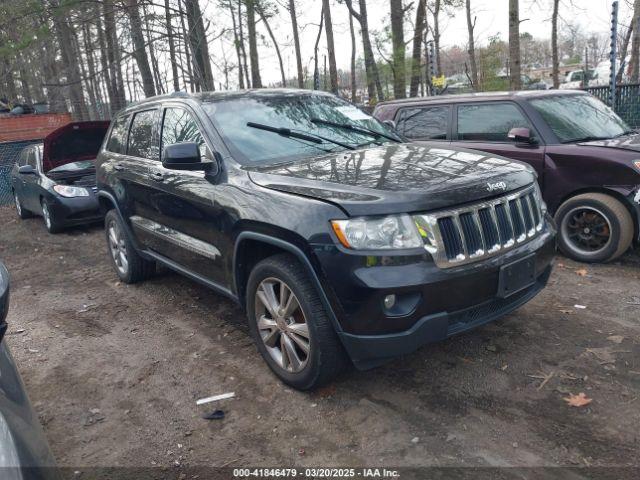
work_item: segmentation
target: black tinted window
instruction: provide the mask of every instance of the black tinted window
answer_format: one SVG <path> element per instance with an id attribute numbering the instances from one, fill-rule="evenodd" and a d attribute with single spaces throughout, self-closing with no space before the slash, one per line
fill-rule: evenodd
<path id="1" fill-rule="evenodd" d="M 183 109 L 179 108 L 169 108 L 165 110 L 162 130 L 161 147 L 161 151 L 168 145 L 179 143 L 191 142 L 196 143 L 200 146 L 201 153 L 204 157 L 206 153 L 206 146 L 202 135 L 195 121 L 190 113 Z"/>
<path id="2" fill-rule="evenodd" d="M 109 139 L 105 149 L 111 152 L 124 154 L 126 151 L 127 129 L 129 116 L 121 116 L 116 119 L 113 125 Z"/>
<path id="3" fill-rule="evenodd" d="M 409 138 L 438 139 L 446 139 L 450 108 L 445 106 L 436 106 L 438 107 L 420 108 L 412 108 L 402 110 L 397 125 L 398 131 Z"/>
<path id="4" fill-rule="evenodd" d="M 513 128 L 520 127 L 532 129 L 531 125 L 518 108 L 512 104 L 503 103 L 501 104 L 467 105 L 458 107 L 458 139 L 475 141 L 508 142 L 508 132 Z"/>
<path id="5" fill-rule="evenodd" d="M 127 155 L 143 158 L 156 159 L 157 157 L 152 150 L 152 140 L 155 117 L 156 110 L 151 110 L 138 113 L 134 116 L 129 134 Z"/>

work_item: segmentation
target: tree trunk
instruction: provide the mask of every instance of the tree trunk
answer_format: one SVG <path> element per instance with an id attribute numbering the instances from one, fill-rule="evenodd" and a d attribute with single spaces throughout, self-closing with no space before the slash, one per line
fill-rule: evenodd
<path id="1" fill-rule="evenodd" d="M 559 51 L 558 48 L 558 28 L 559 0 L 553 0 L 552 29 L 551 47 L 552 49 L 552 71 L 553 85 L 555 89 L 558 89 L 560 85 Z"/>
<path id="2" fill-rule="evenodd" d="M 189 43 L 189 33 L 186 27 L 185 22 L 185 14 L 182 5 L 182 0 L 178 0 L 178 4 L 181 26 L 183 34 L 184 54 L 187 66 L 187 73 L 189 81 L 189 87 L 191 92 L 194 92 L 195 88 L 195 83 L 192 66 L 193 64 L 192 62 L 193 58 L 190 52 Z"/>
<path id="3" fill-rule="evenodd" d="M 172 22 L 172 18 L 169 0 L 165 0 L 165 18 L 166 22 L 167 38 L 169 46 L 170 64 L 171 62 L 173 86 L 174 91 L 180 91 L 178 67 L 176 55 L 175 41 L 174 36 Z"/>
<path id="4" fill-rule="evenodd" d="M 197 68 L 196 75 L 196 80 L 199 85 L 201 90 L 208 91 L 213 91 L 215 88 L 210 59 L 207 40 L 204 25 L 203 18 L 198 0 L 185 0 L 186 13 L 189 30 L 189 38 L 192 54 Z"/>
<path id="5" fill-rule="evenodd" d="M 81 73 L 79 68 L 79 64 L 76 52 L 74 48 L 74 43 L 72 27 L 67 22 L 66 17 L 59 12 L 53 11 L 53 17 L 54 27 L 56 32 L 61 54 L 62 63 L 65 67 L 66 81 L 69 86 L 69 99 L 72 105 L 72 109 L 77 120 L 81 121 L 89 118 L 88 112 L 84 96 Z M 55 9 L 60 9 L 60 3 L 56 0 L 51 0 L 51 6 Z"/>
<path id="6" fill-rule="evenodd" d="M 356 57 L 357 53 L 356 46 L 356 40 L 354 27 L 353 20 L 353 16 L 349 14 L 349 23 L 352 46 L 351 56 L 350 71 L 351 95 L 351 101 L 356 104 L 357 98 L 356 70 Z"/>
<path id="7" fill-rule="evenodd" d="M 620 67 L 617 71 L 616 76 L 616 83 L 618 84 L 622 83 L 625 68 L 629 66 L 624 64 L 627 54 L 631 40 L 633 32 L 637 26 L 637 22 L 636 25 L 630 25 L 626 32 L 624 40 L 620 50 L 619 58 L 621 59 L 621 63 Z"/>
<path id="8" fill-rule="evenodd" d="M 111 109 L 113 115 L 125 106 L 126 102 L 124 90 L 120 88 L 122 84 L 121 79 L 122 78 L 121 67 L 119 60 L 119 55 L 117 52 L 118 47 L 116 41 L 116 31 L 114 9 L 114 5 L 112 0 L 103 0 L 103 7 L 104 29 L 106 55 L 105 62 L 107 66 L 109 74 L 109 86 Z"/>
<path id="9" fill-rule="evenodd" d="M 630 65 L 631 81 L 633 83 L 638 83 L 640 80 L 640 28 L 637 27 L 640 20 L 640 0 L 635 0 L 634 5 L 634 11 L 632 24 L 633 28 L 632 45 Z"/>
<path id="10" fill-rule="evenodd" d="M 145 3 L 142 3 L 142 7 L 144 16 L 144 21 L 147 34 L 146 35 L 146 40 L 149 50 L 156 88 L 157 95 L 166 93 L 165 91 L 163 79 L 161 77 L 161 71 L 159 67 L 158 58 L 155 52 L 153 36 L 152 30 L 149 21 L 149 14 Z"/>
<path id="11" fill-rule="evenodd" d="M 235 14 L 235 8 L 233 5 L 233 1 L 229 0 L 228 5 L 232 21 L 233 32 L 234 38 L 234 44 L 236 52 L 238 65 L 238 75 L 239 89 L 244 91 L 245 87 L 244 76 L 243 70 L 242 55 L 238 33 Z"/>
<path id="12" fill-rule="evenodd" d="M 246 0 L 247 16 L 247 25 L 249 40 L 249 52 L 251 67 L 251 81 L 253 88 L 262 88 L 262 85 L 259 67 L 259 61 L 257 45 L 255 14 L 256 0 Z"/>
<path id="13" fill-rule="evenodd" d="M 329 0 L 323 0 L 323 11 L 328 52 L 329 62 L 329 72 L 331 87 L 331 92 L 338 95 L 338 86 L 337 69 L 335 55 L 335 50 L 332 21 Z"/>
<path id="14" fill-rule="evenodd" d="M 324 22 L 324 11 L 322 11 L 320 24 L 319 25 L 318 34 L 315 42 L 314 49 L 314 65 L 313 90 L 320 90 L 320 82 L 318 60 L 318 48 L 322 33 Z"/>
<path id="15" fill-rule="evenodd" d="M 410 93 L 410 97 L 416 97 L 420 86 L 421 76 L 421 58 L 422 38 L 425 30 L 426 8 L 426 0 L 418 0 L 413 40 L 411 68 Z"/>
<path id="16" fill-rule="evenodd" d="M 143 91 L 146 98 L 155 96 L 155 92 L 154 79 L 148 59 L 145 47 L 145 41 L 142 29 L 142 24 L 137 0 L 127 0 L 127 13 L 129 21 L 133 46 L 133 56 L 137 63 L 139 72 L 142 80 Z"/>
<path id="17" fill-rule="evenodd" d="M 344 0 L 351 14 L 360 23 L 363 43 L 365 66 L 367 81 L 367 86 L 370 104 L 375 103 L 377 90 L 377 98 L 384 101 L 384 93 L 380 79 L 369 35 L 367 9 L 366 0 L 359 0 L 360 13 L 355 11 L 352 0 Z"/>
<path id="18" fill-rule="evenodd" d="M 510 87 L 512 91 L 521 90 L 522 86 L 521 75 L 520 42 L 520 38 L 519 27 L 520 23 L 519 14 L 519 0 L 509 0 L 509 49 L 510 71 Z"/>
<path id="19" fill-rule="evenodd" d="M 299 88 L 304 88 L 304 76 L 301 53 L 296 13 L 295 0 L 289 0 L 289 10 L 292 24 L 293 36 L 296 58 L 297 69 L 298 85 Z"/>
<path id="20" fill-rule="evenodd" d="M 402 0 L 390 0 L 391 29 L 392 35 L 392 49 L 393 47 L 392 61 L 394 82 L 394 97 L 398 99 L 406 97 L 406 54 L 404 36 L 404 10 Z"/>
<path id="21" fill-rule="evenodd" d="M 435 53 L 436 75 L 441 77 L 442 73 L 441 65 L 440 46 L 440 39 L 441 37 L 439 25 L 439 19 L 441 7 L 441 0 L 436 0 L 434 10 L 434 45 Z"/>
<path id="22" fill-rule="evenodd" d="M 479 91 L 478 74 L 475 52 L 475 41 L 474 37 L 475 21 L 472 21 L 471 14 L 471 0 L 466 0 L 466 10 L 468 33 L 468 52 L 470 61 L 471 69 L 471 79 L 473 88 L 475 91 Z"/>
<path id="23" fill-rule="evenodd" d="M 242 5 L 244 0 L 238 0 L 238 28 L 240 44 L 241 49 L 242 53 L 245 77 L 247 88 L 251 88 L 251 78 L 249 74 L 249 70 L 244 36 L 242 10 Z"/>
<path id="24" fill-rule="evenodd" d="M 279 63 L 279 66 L 281 75 L 282 87 L 286 87 L 286 77 L 282 57 L 280 49 L 271 28 L 265 15 L 261 5 L 257 3 L 256 9 L 265 26 L 270 37 L 274 45 Z"/>

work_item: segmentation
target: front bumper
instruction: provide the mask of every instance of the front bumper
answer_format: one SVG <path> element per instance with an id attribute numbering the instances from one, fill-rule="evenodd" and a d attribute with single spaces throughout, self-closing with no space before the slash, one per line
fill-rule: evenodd
<path id="1" fill-rule="evenodd" d="M 57 222 L 64 226 L 73 226 L 91 223 L 100 221 L 105 217 L 101 211 L 98 198 L 93 191 L 88 197 L 81 197 L 67 198 L 59 196 L 54 196 L 49 203 L 49 207 L 52 214 Z"/>
<path id="2" fill-rule="evenodd" d="M 556 249 L 555 232 L 552 222 L 549 218 L 544 231 L 529 242 L 504 254 L 485 261 L 445 270 L 437 268 L 427 257 L 362 258 L 338 252 L 317 252 L 332 291 L 334 307 L 341 328 L 338 335 L 356 367 L 363 369 L 375 366 L 390 358 L 410 353 L 425 344 L 438 341 L 496 319 L 511 312 L 530 300 L 543 289 L 549 278 Z M 504 298 L 499 295 L 500 270 L 503 266 L 532 255 L 535 266 L 535 282 L 523 290 Z M 383 307 L 383 298 L 394 293 L 399 299 L 406 299 L 404 312 L 390 312 Z"/>

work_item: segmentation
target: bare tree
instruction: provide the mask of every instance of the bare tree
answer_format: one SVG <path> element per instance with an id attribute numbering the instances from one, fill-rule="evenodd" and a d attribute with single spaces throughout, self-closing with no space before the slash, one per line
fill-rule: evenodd
<path id="1" fill-rule="evenodd" d="M 349 23 L 351 40 L 352 46 L 350 64 L 350 72 L 351 100 L 354 104 L 357 100 L 357 95 L 356 72 L 356 58 L 357 52 L 356 43 L 356 39 L 353 21 L 353 16 L 349 14 Z"/>
<path id="2" fill-rule="evenodd" d="M 559 63 L 558 36 L 559 0 L 553 0 L 552 29 L 551 39 L 552 57 L 552 75 L 554 88 L 558 89 L 560 84 Z"/>
<path id="3" fill-rule="evenodd" d="M 249 41 L 249 54 L 251 66 L 251 81 L 253 88 L 262 88 L 262 83 L 260 74 L 256 30 L 255 14 L 256 0 L 245 0 L 247 12 L 247 25 Z"/>
<path id="4" fill-rule="evenodd" d="M 435 53 L 436 75 L 440 76 L 442 71 L 441 59 L 440 54 L 440 40 L 441 36 L 440 31 L 440 22 L 439 22 L 442 3 L 442 0 L 435 0 L 435 3 L 433 13 L 433 17 L 434 23 L 433 27 L 434 47 Z"/>
<path id="5" fill-rule="evenodd" d="M 138 68 L 142 81 L 143 90 L 146 97 L 151 97 L 155 95 L 154 79 L 152 73 L 145 48 L 145 41 L 142 29 L 142 24 L 137 0 L 127 0 L 126 8 L 130 26 L 131 36 L 134 48 L 133 52 L 133 56 L 137 62 Z"/>
<path id="6" fill-rule="evenodd" d="M 176 55 L 175 41 L 174 36 L 172 22 L 172 18 L 169 0 L 165 0 L 165 15 L 167 34 L 167 38 L 169 46 L 170 58 L 169 58 L 172 70 L 172 78 L 174 91 L 180 91 L 178 65 Z"/>
<path id="7" fill-rule="evenodd" d="M 298 85 L 299 88 L 304 88 L 304 75 L 302 63 L 302 59 L 300 45 L 298 27 L 297 22 L 296 7 L 295 0 L 289 0 L 289 11 L 291 19 L 292 25 L 293 36 L 296 58 Z"/>
<path id="8" fill-rule="evenodd" d="M 413 40 L 411 71 L 410 94 L 411 97 L 417 97 L 421 79 L 421 53 L 423 40 L 426 24 L 426 0 L 418 0 Z"/>
<path id="9" fill-rule="evenodd" d="M 479 90 L 479 83 L 475 49 L 475 41 L 474 37 L 475 23 L 475 18 L 472 22 L 471 9 L 471 0 L 466 0 L 466 11 L 468 34 L 468 51 L 471 68 L 471 77 L 472 85 L 475 90 Z"/>
<path id="10" fill-rule="evenodd" d="M 393 51 L 392 56 L 392 64 L 394 80 L 394 98 L 406 98 L 406 50 L 404 38 L 404 9 L 402 0 L 390 0 L 390 4 L 391 26 Z"/>
<path id="11" fill-rule="evenodd" d="M 282 87 L 286 87 L 286 77 L 281 52 L 277 41 L 268 22 L 267 14 L 265 14 L 262 4 L 258 3 L 256 6 L 256 10 L 265 26 L 275 48 L 279 64 L 281 76 Z"/>
<path id="12" fill-rule="evenodd" d="M 380 79 L 371 44 L 368 24 L 367 7 L 366 0 L 359 0 L 359 13 L 353 7 L 353 0 L 345 0 L 348 8 L 351 14 L 359 23 L 361 27 L 361 33 L 363 42 L 365 66 L 367 81 L 368 94 L 371 102 L 375 101 L 377 92 L 377 97 L 380 101 L 384 99 L 384 93 Z"/>
<path id="13" fill-rule="evenodd" d="M 189 38 L 192 54 L 194 58 L 194 66 L 197 67 L 196 72 L 196 80 L 200 89 L 207 91 L 215 90 L 215 86 L 212 72 L 207 39 L 202 14 L 198 0 L 185 0 L 186 14 L 189 27 Z"/>
<path id="14" fill-rule="evenodd" d="M 329 70 L 330 74 L 331 90 L 334 94 L 338 94 L 338 83 L 334 41 L 333 30 L 329 0 L 323 0 L 323 12 L 326 36 L 329 61 Z"/>
<path id="15" fill-rule="evenodd" d="M 511 90 L 519 90 L 522 88 L 521 72 L 520 45 L 520 35 L 519 28 L 520 24 L 519 9 L 519 0 L 509 0 L 509 54 L 510 76 L 510 86 Z"/>

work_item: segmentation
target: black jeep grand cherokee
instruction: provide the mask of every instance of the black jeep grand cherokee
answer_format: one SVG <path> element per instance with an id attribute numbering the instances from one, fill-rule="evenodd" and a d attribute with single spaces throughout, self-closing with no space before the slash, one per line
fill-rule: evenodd
<path id="1" fill-rule="evenodd" d="M 343 100 L 325 93 L 289 90 L 262 90 L 236 93 L 177 94 L 149 99 L 123 110 L 114 121 L 98 159 L 99 196 L 106 215 L 106 237 L 113 264 L 122 282 L 137 282 L 150 276 L 159 262 L 232 298 L 247 310 L 250 327 L 263 358 L 282 380 L 298 389 L 309 389 L 334 377 L 350 360 L 362 369 L 502 316 L 533 298 L 547 283 L 555 250 L 555 230 L 542 202 L 533 171 L 520 163 L 487 154 L 420 143 L 406 143 L 380 123 Z"/>

